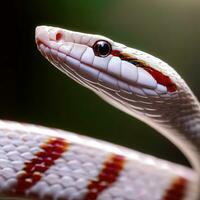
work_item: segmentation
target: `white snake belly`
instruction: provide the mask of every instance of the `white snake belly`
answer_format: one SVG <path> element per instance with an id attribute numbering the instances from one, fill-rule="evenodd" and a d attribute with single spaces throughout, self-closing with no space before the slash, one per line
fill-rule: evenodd
<path id="1" fill-rule="evenodd" d="M 195 193 L 196 175 L 191 169 L 165 161 L 122 147 L 87 137 L 64 131 L 31 125 L 5 121 L 0 121 L 0 197 L 4 199 L 11 198 L 28 199 L 32 199 L 75 200 L 168 200 L 172 199 L 179 200 L 193 200 Z"/>

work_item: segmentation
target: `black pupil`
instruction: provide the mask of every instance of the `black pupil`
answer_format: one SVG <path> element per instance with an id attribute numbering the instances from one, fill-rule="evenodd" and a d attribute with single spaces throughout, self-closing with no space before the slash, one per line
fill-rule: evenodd
<path id="1" fill-rule="evenodd" d="M 111 48 L 110 44 L 105 41 L 100 41 L 96 42 L 96 43 L 93 48 L 94 48 L 95 55 L 99 56 L 104 57 L 110 54 Z"/>

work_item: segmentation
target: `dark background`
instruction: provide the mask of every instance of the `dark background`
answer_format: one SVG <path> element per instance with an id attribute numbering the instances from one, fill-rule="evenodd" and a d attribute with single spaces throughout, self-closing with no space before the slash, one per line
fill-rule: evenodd
<path id="1" fill-rule="evenodd" d="M 59 0 L 55 1 L 51 0 L 45 1 L 38 0 L 26 1 L 2 1 L 1 5 L 0 58 L 0 118 L 39 124 L 63 129 L 72 131 L 113 142 L 119 144 L 166 159 L 177 162 L 186 164 L 187 162 L 177 149 L 159 134 L 143 123 L 138 121 L 110 106 L 90 91 L 75 83 L 53 67 L 40 54 L 36 48 L 34 40 L 34 30 L 37 25 L 51 25 L 58 26 L 77 31 L 102 34 L 127 45 L 150 53 L 166 61 L 178 70 L 191 87 L 197 97 L 200 97 L 199 83 L 200 63 L 200 1 L 196 0 L 169 0 L 167 1 L 155 0 L 148 1 L 144 0 L 103 0 L 99 1 L 91 0 Z"/>

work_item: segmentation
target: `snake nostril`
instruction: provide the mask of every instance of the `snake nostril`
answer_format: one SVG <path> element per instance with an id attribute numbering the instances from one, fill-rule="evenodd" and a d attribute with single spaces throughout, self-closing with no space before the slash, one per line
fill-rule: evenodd
<path id="1" fill-rule="evenodd" d="M 63 36 L 62 33 L 58 32 L 56 35 L 56 41 L 60 41 L 61 40 Z"/>
<path id="2" fill-rule="evenodd" d="M 42 45 L 41 39 L 40 41 L 37 37 L 36 40 L 37 47 L 38 45 L 39 47 L 41 43 Z"/>

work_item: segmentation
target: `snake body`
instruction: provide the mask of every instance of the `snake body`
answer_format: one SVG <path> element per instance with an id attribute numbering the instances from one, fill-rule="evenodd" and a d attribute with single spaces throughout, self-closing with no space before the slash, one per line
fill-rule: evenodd
<path id="1" fill-rule="evenodd" d="M 161 60 L 141 51 L 127 47 L 102 36 L 75 32 L 55 27 L 41 26 L 36 28 L 36 42 L 39 50 L 52 64 L 77 82 L 93 91 L 103 99 L 112 105 L 150 125 L 168 138 L 181 149 L 193 166 L 194 170 L 175 164 L 122 147 L 68 132 L 31 125 L 4 121 L 0 121 L 0 196 L 5 198 L 33 199 L 74 200 L 181 200 L 199 200 L 200 166 L 200 107 L 198 101 L 184 81 L 173 68 Z"/>

